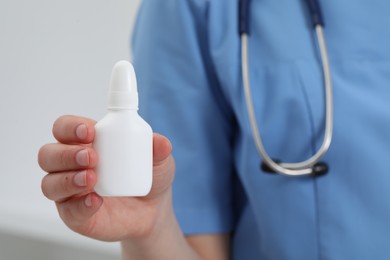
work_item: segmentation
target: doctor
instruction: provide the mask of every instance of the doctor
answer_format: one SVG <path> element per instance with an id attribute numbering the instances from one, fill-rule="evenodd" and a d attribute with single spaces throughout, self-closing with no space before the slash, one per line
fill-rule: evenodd
<path id="1" fill-rule="evenodd" d="M 101 198 L 92 191 L 96 180 L 93 169 L 97 161 L 97 155 L 90 145 L 94 137 L 94 120 L 66 115 L 54 122 L 53 133 L 59 143 L 43 145 L 39 153 L 39 164 L 48 173 L 42 180 L 42 190 L 48 198 L 55 201 L 62 219 L 74 231 L 93 238 L 108 241 L 122 241 L 123 259 L 390 259 L 389 241 L 390 227 L 390 174 L 388 163 L 390 156 L 390 33 L 387 28 L 390 23 L 390 2 L 378 0 L 364 1 L 320 1 L 325 23 L 324 31 L 333 86 L 332 102 L 327 103 L 326 74 L 320 49 L 305 1 L 252 0 L 245 18 L 249 27 L 248 48 L 248 74 L 251 100 L 245 97 L 242 66 L 243 44 L 238 33 L 239 21 L 238 1 L 212 0 L 144 0 L 140 10 L 133 42 L 134 63 L 140 86 L 140 111 L 157 133 L 154 137 L 154 181 L 152 192 L 145 198 Z M 320 164 L 322 173 L 291 177 L 267 172 L 269 167 L 259 167 L 264 161 L 259 154 L 253 136 L 257 131 L 268 156 L 284 163 L 305 161 L 321 149 L 326 153 L 309 166 Z M 253 101 L 254 119 L 260 129 L 251 129 L 252 118 L 248 114 L 248 99 Z M 322 149 L 328 141 L 330 149 Z M 332 117 L 328 118 L 330 104 Z"/>

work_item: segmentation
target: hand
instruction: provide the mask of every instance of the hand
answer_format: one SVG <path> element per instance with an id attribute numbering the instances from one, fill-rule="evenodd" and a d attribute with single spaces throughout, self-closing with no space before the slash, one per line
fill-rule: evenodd
<path id="1" fill-rule="evenodd" d="M 59 143 L 46 144 L 39 149 L 38 161 L 41 168 L 48 173 L 42 180 L 42 191 L 48 199 L 55 201 L 60 217 L 69 228 L 83 235 L 93 238 L 106 241 L 115 241 L 146 237 L 157 231 L 164 216 L 171 214 L 172 209 L 171 202 L 171 186 L 174 176 L 174 162 L 171 152 L 171 143 L 164 137 L 155 133 L 153 137 L 153 183 L 151 191 L 147 197 L 101 197 L 93 191 L 97 178 L 94 169 L 98 161 L 98 156 L 91 145 L 95 135 L 95 121 L 86 118 L 71 116 L 63 116 L 56 120 L 53 126 L 53 134 Z"/>

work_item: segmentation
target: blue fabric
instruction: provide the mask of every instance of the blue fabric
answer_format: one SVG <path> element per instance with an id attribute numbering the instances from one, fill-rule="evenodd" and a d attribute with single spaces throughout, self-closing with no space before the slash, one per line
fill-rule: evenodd
<path id="1" fill-rule="evenodd" d="M 386 26 L 390 24 L 390 2 L 378 0 L 321 1 L 326 26 L 325 30 L 334 84 L 334 135 L 331 147 L 324 159 L 330 166 L 329 174 L 319 178 L 292 178 L 262 173 L 259 168 L 260 160 L 251 135 L 242 87 L 237 16 L 238 1 L 214 0 L 143 0 L 133 39 L 133 58 L 139 82 L 140 112 L 152 124 L 153 130 L 170 137 L 177 166 L 173 190 L 175 211 L 183 231 L 187 234 L 232 233 L 232 259 L 390 259 L 389 243 L 390 239 L 390 171 L 388 165 L 390 155 L 390 33 Z M 251 10 L 251 37 L 249 42 L 252 90 L 257 118 L 266 147 L 271 156 L 286 161 L 301 161 L 312 155 L 321 144 L 324 126 L 324 99 L 323 82 L 315 37 L 304 0 L 253 0 Z"/>

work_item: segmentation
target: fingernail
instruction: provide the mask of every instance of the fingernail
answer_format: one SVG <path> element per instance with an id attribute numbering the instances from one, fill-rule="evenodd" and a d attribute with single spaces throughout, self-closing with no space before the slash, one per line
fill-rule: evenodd
<path id="1" fill-rule="evenodd" d="M 74 183 L 78 186 L 82 187 L 86 186 L 86 171 L 82 171 L 78 173 L 74 176 Z"/>
<path id="2" fill-rule="evenodd" d="M 76 131 L 76 135 L 79 139 L 83 140 L 87 138 L 88 130 L 86 125 L 84 124 L 79 124 L 81 125 L 77 126 Z"/>
<path id="3" fill-rule="evenodd" d="M 86 207 L 88 207 L 88 208 L 92 206 L 92 201 L 91 194 L 88 194 L 85 199 L 84 202 Z"/>
<path id="4" fill-rule="evenodd" d="M 82 150 L 78 152 L 77 151 L 76 158 L 76 162 L 81 166 L 88 166 L 89 164 L 89 155 L 87 150 L 84 149 Z"/>

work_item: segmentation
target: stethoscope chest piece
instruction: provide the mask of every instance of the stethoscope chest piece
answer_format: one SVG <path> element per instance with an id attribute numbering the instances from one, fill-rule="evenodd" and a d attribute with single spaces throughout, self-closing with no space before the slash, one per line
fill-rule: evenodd
<path id="1" fill-rule="evenodd" d="M 323 176 L 327 174 L 329 170 L 329 167 L 327 163 L 322 161 L 314 164 L 311 168 L 311 173 L 309 173 L 305 175 L 298 175 L 301 176 L 305 176 L 310 175 L 308 176 L 318 177 Z M 260 169 L 265 173 L 274 174 L 278 173 L 274 170 L 263 161 L 260 164 Z M 280 163 L 280 160 L 276 160 L 274 159 L 273 161 L 278 164 Z"/>

